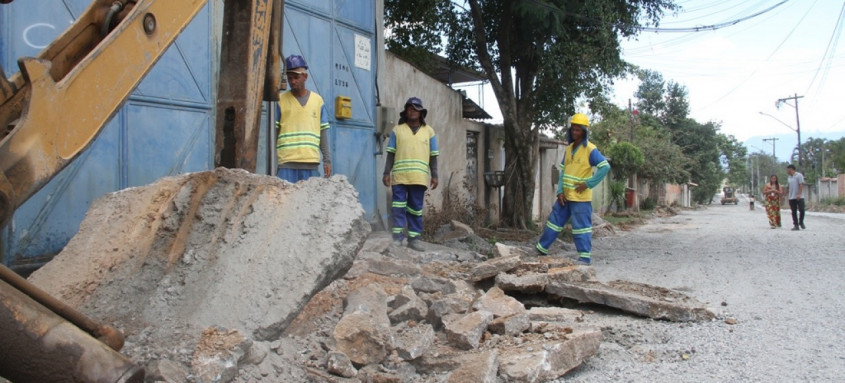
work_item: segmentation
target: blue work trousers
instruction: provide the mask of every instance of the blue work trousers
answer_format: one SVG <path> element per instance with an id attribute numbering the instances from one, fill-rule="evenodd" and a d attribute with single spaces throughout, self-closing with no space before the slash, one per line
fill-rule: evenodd
<path id="1" fill-rule="evenodd" d="M 282 168 L 277 168 L 277 175 L 278 177 L 287 181 L 293 183 L 313 177 L 319 177 L 320 175 L 318 170 Z"/>
<path id="2" fill-rule="evenodd" d="M 561 205 L 559 201 L 556 201 L 550 214 L 543 232 L 536 247 L 542 254 L 548 254 L 549 248 L 559 235 L 567 221 L 572 220 L 572 226 L 573 240 L 580 258 L 591 258 L 592 220 L 592 202 L 580 202 L 566 201 L 565 205 Z"/>
<path id="3" fill-rule="evenodd" d="M 393 222 L 392 233 L 394 239 L 402 240 L 404 237 L 403 233 L 406 226 L 409 240 L 417 239 L 421 234 L 423 229 L 422 216 L 424 196 L 427 188 L 421 185 L 392 185 L 392 210 Z"/>

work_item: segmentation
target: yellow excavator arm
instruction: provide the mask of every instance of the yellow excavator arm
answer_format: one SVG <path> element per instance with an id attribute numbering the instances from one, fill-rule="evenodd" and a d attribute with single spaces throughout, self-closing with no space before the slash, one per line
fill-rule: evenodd
<path id="1" fill-rule="evenodd" d="M 18 59 L 20 72 L 10 78 L 0 69 L 0 228 L 5 226 L 14 211 L 87 148 L 140 82 L 193 18 L 206 4 L 208 0 L 95 0 L 73 25 L 37 56 Z M 116 352 L 123 346 L 123 335 L 113 328 L 99 324 L 43 292 L 0 264 L 0 337 L 6 344 L 0 357 L 0 374 L 15 381 L 144 382 L 144 370 Z M 262 100 L 275 101 L 281 85 L 280 66 L 281 27 L 283 0 L 224 0 L 224 11 L 217 107 L 215 165 L 255 170 Z"/>

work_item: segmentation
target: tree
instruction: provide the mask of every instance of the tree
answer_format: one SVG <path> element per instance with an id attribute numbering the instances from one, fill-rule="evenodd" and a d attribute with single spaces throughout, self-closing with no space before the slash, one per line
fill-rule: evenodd
<path id="1" fill-rule="evenodd" d="M 845 137 L 838 140 L 830 142 L 829 146 L 831 158 L 828 162 L 828 166 L 830 170 L 832 175 L 841 173 L 845 172 Z"/>
<path id="2" fill-rule="evenodd" d="M 531 209 L 534 190 L 534 170 L 539 153 L 539 129 L 566 126 L 569 115 L 573 114 L 576 99 L 583 96 L 591 98 L 601 94 L 612 79 L 628 71 L 628 65 L 621 59 L 619 39 L 633 36 L 645 24 L 658 22 L 664 11 L 677 8 L 671 0 L 596 0 L 589 2 L 578 0 L 466 0 L 463 5 L 453 3 L 450 16 L 434 21 L 396 19 L 396 12 L 386 12 L 386 24 L 395 36 L 408 36 L 400 30 L 424 28 L 440 32 L 447 37 L 446 51 L 452 63 L 481 70 L 489 81 L 502 113 L 505 136 L 505 192 L 502 209 L 503 224 L 516 227 L 531 227 Z M 385 10 L 401 6 L 402 0 L 385 0 Z M 435 42 L 424 42 L 429 52 L 438 52 L 442 46 Z M 412 13 L 424 6 L 418 4 L 405 13 Z"/>
<path id="3" fill-rule="evenodd" d="M 630 142 L 620 142 L 609 147 L 606 153 L 610 160 L 612 170 L 617 179 L 625 179 L 632 176 L 638 172 L 645 162 L 643 154 L 641 150 Z"/>

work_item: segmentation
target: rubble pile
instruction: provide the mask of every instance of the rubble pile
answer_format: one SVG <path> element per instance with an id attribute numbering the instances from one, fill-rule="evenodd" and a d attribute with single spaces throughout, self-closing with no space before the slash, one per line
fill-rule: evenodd
<path id="1" fill-rule="evenodd" d="M 419 253 L 390 245 L 390 234 L 374 233 L 367 242 L 349 272 L 316 296 L 286 332 L 285 337 L 317 343 L 320 347 L 304 347 L 297 363 L 305 366 L 298 378 L 310 381 L 345 382 L 541 382 L 561 377 L 598 351 L 602 336 L 601 330 L 589 322 L 591 312 L 560 307 L 561 299 L 596 302 L 643 316 L 676 321 L 706 320 L 714 318 L 703 304 L 681 293 L 657 287 L 621 281 L 604 284 L 597 281 L 593 267 L 575 266 L 566 258 L 532 256 L 522 247 L 495 244 L 491 259 L 474 256 L 468 251 L 428 244 L 427 251 Z M 591 288 L 591 299 L 582 299 L 586 288 Z M 314 317 L 330 318 L 327 322 L 313 323 Z M 242 377 L 238 382 L 250 381 Z"/>
<path id="2" fill-rule="evenodd" d="M 390 233 L 370 233 L 353 188 L 340 176 L 291 184 L 271 177 L 254 176 L 244 172 L 220 169 L 161 180 L 152 185 L 111 194 L 96 202 L 77 235 L 56 259 L 30 277 L 31 281 L 97 319 L 111 323 L 128 335 L 123 353 L 147 368 L 147 382 L 237 383 L 270 382 L 541 382 L 561 377 L 598 352 L 603 331 L 589 322 L 594 312 L 563 307 L 565 302 L 589 302 L 657 319 L 681 321 L 710 320 L 713 316 L 699 301 L 669 289 L 622 281 L 601 283 L 591 266 L 575 266 L 564 256 L 536 257 L 529 248 L 487 243 L 464 224 L 456 223 L 443 234 L 450 246 L 425 244 L 425 252 L 392 245 Z"/>
<path id="3" fill-rule="evenodd" d="M 95 201 L 75 237 L 55 259 L 31 275 L 31 282 L 90 316 L 121 329 L 127 337 L 123 352 L 140 364 L 154 364 L 156 373 L 192 377 L 193 381 L 222 381 L 200 378 L 216 374 L 203 372 L 212 360 L 262 359 L 261 343 L 277 339 L 312 296 L 350 269 L 355 255 L 371 231 L 353 186 L 342 176 L 291 184 L 274 177 L 254 175 L 243 170 L 220 169 L 165 178 L 146 186 L 111 193 Z M 226 341 L 203 343 L 203 338 L 224 336 Z"/>

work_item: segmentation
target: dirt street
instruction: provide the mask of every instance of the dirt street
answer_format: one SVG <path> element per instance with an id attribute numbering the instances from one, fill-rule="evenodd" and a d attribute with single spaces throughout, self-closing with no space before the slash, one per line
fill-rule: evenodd
<path id="1" fill-rule="evenodd" d="M 715 205 L 666 218 L 656 218 L 630 232 L 616 231 L 618 235 L 594 240 L 594 261 L 598 278 L 603 281 L 621 279 L 658 285 L 682 291 L 703 301 L 718 315 L 718 320 L 701 323 L 675 323 L 637 318 L 596 307 L 591 323 L 601 323 L 603 338 L 599 353 L 558 381 L 572 382 L 642 382 L 665 381 L 701 382 L 750 381 L 840 381 L 845 374 L 845 329 L 842 325 L 845 311 L 845 214 L 808 213 L 805 222 L 808 230 L 792 231 L 789 209 L 782 211 L 783 229 L 770 229 L 763 209 L 759 206 L 752 212 L 743 201 L 738 205 Z"/>

